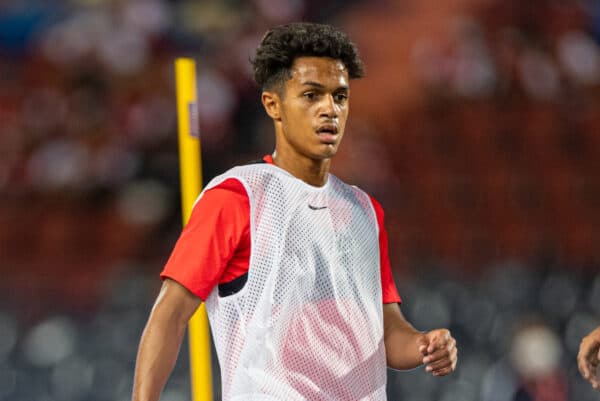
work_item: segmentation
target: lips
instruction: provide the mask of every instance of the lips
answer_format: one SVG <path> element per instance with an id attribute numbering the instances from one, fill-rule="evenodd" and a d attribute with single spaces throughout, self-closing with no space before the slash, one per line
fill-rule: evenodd
<path id="1" fill-rule="evenodd" d="M 316 130 L 317 135 L 318 135 L 323 143 L 335 143 L 337 139 L 337 135 L 339 131 L 338 125 L 331 123 L 327 123 L 319 126 Z"/>

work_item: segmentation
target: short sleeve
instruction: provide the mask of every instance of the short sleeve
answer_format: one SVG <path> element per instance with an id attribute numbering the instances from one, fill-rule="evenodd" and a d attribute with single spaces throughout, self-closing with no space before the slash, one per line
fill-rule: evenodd
<path id="1" fill-rule="evenodd" d="M 240 246 L 249 243 L 249 199 L 244 187 L 237 179 L 230 178 L 203 193 L 194 206 L 188 223 L 183 230 L 161 274 L 162 279 L 169 278 L 175 280 L 204 301 L 216 285 L 221 281 L 231 260 Z"/>
<path id="2" fill-rule="evenodd" d="M 393 303 L 400 303 L 401 299 L 394 281 L 392 273 L 388 250 L 388 238 L 384 223 L 384 212 L 382 206 L 376 199 L 371 196 L 371 200 L 376 214 L 379 229 L 380 262 L 383 302 L 384 304 Z"/>

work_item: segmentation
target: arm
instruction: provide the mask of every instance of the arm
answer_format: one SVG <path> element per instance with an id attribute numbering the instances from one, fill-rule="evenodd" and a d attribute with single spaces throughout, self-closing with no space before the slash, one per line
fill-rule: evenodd
<path id="1" fill-rule="evenodd" d="M 385 229 L 383 208 L 376 199 L 370 196 L 375 212 L 379 228 L 379 239 L 384 329 L 384 342 L 388 367 L 401 370 L 414 368 L 423 364 L 427 365 L 426 370 L 436 376 L 442 376 L 450 373 L 455 370 L 457 359 L 456 342 L 447 329 L 439 329 L 424 333 L 417 331 L 404 317 L 398 304 L 400 298 L 393 280 L 388 253 L 387 233 Z"/>
<path id="2" fill-rule="evenodd" d="M 384 341 L 386 352 L 386 357 L 388 366 L 395 369 L 404 370 L 414 368 L 422 364 L 423 356 L 419 351 L 421 340 L 424 334 L 416 330 L 404 317 L 397 303 L 393 303 L 383 305 L 384 315 Z"/>
<path id="3" fill-rule="evenodd" d="M 189 320 L 202 301 L 174 280 L 165 279 L 142 335 L 137 356 L 132 401 L 157 401 L 164 386 L 175 364 L 186 328 Z"/>
<path id="4" fill-rule="evenodd" d="M 600 327 L 598 327 L 582 339 L 579 350 L 578 357 L 577 357 L 579 369 L 585 379 L 587 379 L 592 385 L 595 390 L 600 390 L 600 377 L 598 374 L 598 367 L 600 364 Z"/>
<path id="5" fill-rule="evenodd" d="M 401 370 L 416 368 L 422 364 L 427 364 L 426 370 L 436 376 L 444 376 L 455 370 L 457 359 L 456 342 L 447 329 L 439 329 L 424 333 L 417 331 L 404 317 L 397 303 L 383 304 L 384 318 L 384 340 L 388 367 Z"/>

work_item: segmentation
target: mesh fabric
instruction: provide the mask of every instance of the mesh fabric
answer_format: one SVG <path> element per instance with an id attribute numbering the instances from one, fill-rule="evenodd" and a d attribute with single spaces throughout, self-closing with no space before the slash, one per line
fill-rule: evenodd
<path id="1" fill-rule="evenodd" d="M 274 165 L 258 164 L 234 168 L 211 181 L 206 190 L 229 178 L 238 179 L 245 187 L 250 200 L 251 220 L 251 254 L 248 279 L 243 289 L 232 295 L 220 297 L 216 288 L 207 299 L 207 309 L 221 369 L 223 401 L 294 401 L 299 400 L 324 401 L 385 400 L 386 367 L 383 340 L 382 298 L 379 259 L 378 227 L 371 201 L 365 193 L 329 175 L 326 186 L 312 187 Z"/>

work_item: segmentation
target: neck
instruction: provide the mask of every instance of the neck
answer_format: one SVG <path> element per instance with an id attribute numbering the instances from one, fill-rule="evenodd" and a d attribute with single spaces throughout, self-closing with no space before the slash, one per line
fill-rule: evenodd
<path id="1" fill-rule="evenodd" d="M 305 157 L 290 157 L 280 150 L 276 150 L 273 155 L 273 161 L 275 165 L 285 170 L 297 178 L 310 185 L 320 187 L 326 184 L 328 175 L 330 168 L 331 159 L 316 160 Z"/>

